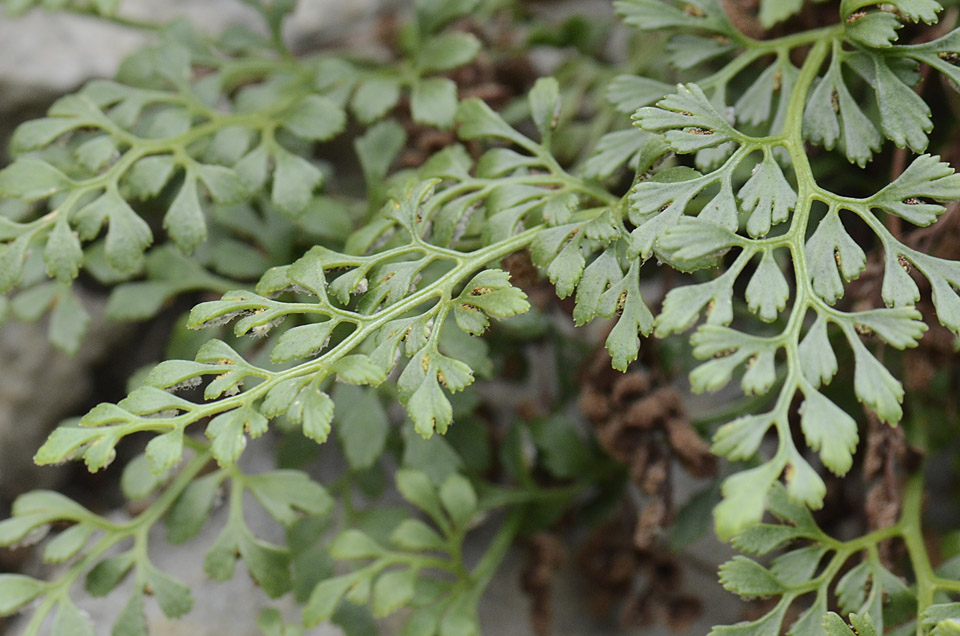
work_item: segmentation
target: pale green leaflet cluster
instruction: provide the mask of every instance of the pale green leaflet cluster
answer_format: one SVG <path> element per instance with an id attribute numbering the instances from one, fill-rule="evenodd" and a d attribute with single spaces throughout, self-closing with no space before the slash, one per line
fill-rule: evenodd
<path id="1" fill-rule="evenodd" d="M 193 330 L 231 325 L 235 339 L 266 338 L 265 355 L 214 338 L 192 360 L 162 361 L 118 404 L 104 404 L 56 430 L 35 456 L 40 465 L 82 458 L 93 472 L 109 466 L 123 437 L 151 433 L 145 453 L 126 465 L 121 485 L 132 500 L 154 495 L 147 510 L 127 523 L 112 522 L 51 491 L 25 494 L 0 526 L 0 545 L 17 544 L 51 523 L 72 523 L 44 547 L 44 561 L 71 564 L 57 582 L 0 574 L 0 615 L 39 600 L 26 634 L 38 634 L 50 615 L 53 636 L 94 634 L 69 594 L 82 576 L 91 595 L 105 595 L 129 575 L 137 584 L 112 633 L 145 634 L 146 589 L 169 617 L 182 616 L 193 606 L 189 589 L 152 565 L 147 554 L 147 530 L 165 518 L 171 542 L 185 542 L 205 526 L 218 492 L 229 483 L 229 518 L 204 564 L 213 579 L 229 579 L 239 558 L 271 599 L 291 592 L 304 604 L 303 625 L 286 625 L 273 609 L 260 615 L 265 636 L 292 635 L 326 620 L 350 622 L 349 604 L 368 605 L 377 617 L 413 606 L 404 636 L 477 635 L 476 605 L 522 523 L 522 497 L 485 494 L 456 471 L 440 480 L 408 468 L 396 473 L 397 490 L 425 518 L 408 517 L 384 538 L 348 527 L 326 548 L 325 557 L 359 564 L 340 576 L 305 573 L 295 565 L 327 531 L 335 497 L 298 470 L 246 475 L 236 464 L 249 440 L 265 434 L 273 420 L 320 444 L 335 430 L 352 468 L 367 468 L 382 454 L 390 422 L 371 387 L 384 386 L 406 409 L 414 431 L 425 439 L 454 425 L 458 393 L 492 370 L 482 336 L 494 323 L 527 313 L 531 304 L 499 262 L 525 248 L 561 298 L 573 296 L 575 324 L 610 318 L 606 349 L 621 372 L 636 360 L 642 336 L 664 337 L 689 331 L 694 357 L 704 361 L 689 374 L 694 392 L 721 390 L 738 373 L 744 394 L 769 397 L 763 412 L 747 412 L 716 431 L 713 452 L 751 466 L 727 477 L 715 514 L 716 532 L 745 553 L 762 557 L 790 543 L 766 565 L 738 556 L 720 568 L 721 584 L 743 597 L 777 597 L 773 610 L 753 622 L 714 628 L 716 636 L 778 635 L 795 600 L 806 605 L 787 633 L 796 636 L 853 634 L 845 620 L 827 609 L 832 594 L 857 634 L 956 634 L 960 608 L 946 593 L 960 591 L 960 561 L 933 570 L 920 534 L 922 476 L 911 478 L 898 524 L 849 541 L 837 541 L 818 528 L 809 510 L 821 508 L 827 488 L 789 432 L 795 399 L 805 443 L 835 475 L 849 472 L 859 440 L 857 421 L 823 391 L 838 372 L 837 345 L 853 352 L 855 397 L 891 426 L 902 418 L 903 386 L 876 357 L 876 341 L 900 349 L 916 346 L 926 330 L 911 269 L 928 280 L 938 321 L 960 338 L 960 266 L 905 245 L 883 223 L 886 214 L 929 227 L 960 194 L 960 175 L 927 151 L 933 113 L 915 89 L 923 63 L 960 86 L 960 29 L 921 44 L 898 45 L 898 30 L 908 23 L 936 24 L 943 6 L 932 0 L 842 1 L 838 24 L 769 40 L 754 40 L 733 27 L 718 0 L 619 0 L 613 4 L 625 23 L 640 30 L 675 30 L 666 54 L 677 70 L 725 59 L 711 75 L 679 86 L 629 74 L 612 80 L 607 97 L 634 125 L 603 136 L 586 162 L 568 172 L 550 151 L 561 108 L 561 85 L 553 78 L 539 79 L 527 99 L 531 137 L 477 98 L 458 102 L 456 84 L 442 73 L 470 62 L 481 48 L 478 38 L 447 26 L 487 5 L 479 0 L 418 0 L 403 60 L 386 69 L 344 56 L 293 57 L 283 46 L 280 26 L 295 3 L 243 0 L 261 12 L 272 37 L 235 29 L 213 43 L 182 22 L 158 31 L 158 43 L 126 60 L 116 81 L 96 81 L 54 104 L 45 118 L 21 125 L 11 142 L 17 160 L 0 173 L 0 282 L 3 313 L 34 321 L 50 310 L 50 340 L 68 352 L 79 348 L 88 320 L 71 286 L 81 271 L 114 288 L 107 315 L 118 320 L 144 320 L 187 291 L 215 292 L 222 298 L 194 306 L 186 325 Z M 893 182 L 868 197 L 840 196 L 818 184 L 806 150 L 813 143 L 864 167 L 886 141 L 918 154 Z M 351 118 L 366 129 L 354 142 L 370 197 L 352 206 L 318 193 L 328 176 L 310 157 L 314 146 L 342 134 Z M 455 130 L 460 139 L 415 170 L 390 172 L 408 133 L 389 115 L 405 95 L 415 123 Z M 870 230 L 883 249 L 882 308 L 851 312 L 836 307 L 847 285 L 866 269 L 868 255 L 847 229 L 853 218 Z M 472 523 L 492 509 L 515 505 L 483 559 L 470 570 L 460 550 Z M 714 272 L 671 289 L 656 316 L 641 296 L 641 277 L 655 260 L 683 273 Z M 242 512 L 247 491 L 295 538 L 288 547 L 265 543 L 248 529 Z M 895 536 L 905 541 L 916 581 L 909 586 L 883 566 L 876 545 Z M 119 2 L 8 2 L 11 13 L 34 6 L 112 16 Z M 800 0 L 763 0 L 758 18 L 768 28 L 801 10 Z M 626 168 L 638 176 L 622 199 L 604 187 Z M 169 201 L 159 215 L 166 243 L 144 217 L 157 199 Z M 758 450 L 774 430 L 777 450 L 758 461 Z M 366 419 L 350 413 L 348 403 L 367 403 Z M 203 401 L 187 400 L 181 390 L 202 387 Z M 752 79 L 739 96 L 731 93 L 744 75 Z M 464 144 L 486 148 L 477 160 Z"/>

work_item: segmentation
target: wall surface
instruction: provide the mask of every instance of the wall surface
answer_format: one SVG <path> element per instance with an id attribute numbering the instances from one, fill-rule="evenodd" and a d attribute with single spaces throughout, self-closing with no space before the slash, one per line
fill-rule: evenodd
<path id="1" fill-rule="evenodd" d="M 15 20 L 0 14 L 0 125 L 17 110 L 33 106 L 75 88 L 88 77 L 112 77 L 121 59 L 144 44 L 149 35 L 131 29 L 80 16 L 48 13 L 37 9 Z M 398 0 L 303 0 L 292 18 L 287 22 L 286 35 L 295 47 L 318 41 L 337 39 L 363 28 L 373 16 L 386 7 L 399 4 Z M 124 0 L 120 15 L 131 19 L 163 23 L 178 17 L 184 17 L 215 34 L 230 25 L 241 24 L 259 29 L 258 17 L 252 9 L 235 0 Z"/>

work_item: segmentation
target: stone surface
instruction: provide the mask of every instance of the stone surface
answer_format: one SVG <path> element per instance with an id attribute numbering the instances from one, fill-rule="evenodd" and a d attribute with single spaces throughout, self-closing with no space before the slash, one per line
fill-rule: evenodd
<path id="1" fill-rule="evenodd" d="M 24 324 L 11 321 L 0 329 L 0 368 L 2 375 L 0 386 L 0 500 L 9 501 L 26 490 L 52 487 L 58 482 L 60 471 L 54 467 L 38 467 L 32 463 L 32 456 L 45 440 L 50 430 L 62 419 L 76 414 L 78 409 L 88 404 L 95 383 L 94 370 L 131 331 L 127 328 L 106 322 L 103 318 L 103 300 L 86 294 L 80 295 L 92 318 L 90 330 L 79 352 L 72 358 L 54 349 L 48 341 L 44 323 Z"/>
<path id="2" fill-rule="evenodd" d="M 150 34 L 100 20 L 65 14 L 53 14 L 40 10 L 35 10 L 22 17 L 10 18 L 0 13 L 0 128 L 11 114 L 37 104 L 41 104 L 75 88 L 91 77 L 111 77 L 124 57 L 149 41 Z M 400 4 L 398 0 L 302 0 L 295 14 L 287 21 L 285 33 L 291 43 L 299 48 L 343 37 L 363 26 L 370 18 L 386 7 Z M 259 29 L 261 23 L 254 11 L 237 0 L 124 0 L 121 11 L 124 17 L 161 23 L 185 16 L 209 32 L 215 33 L 237 23 Z"/>

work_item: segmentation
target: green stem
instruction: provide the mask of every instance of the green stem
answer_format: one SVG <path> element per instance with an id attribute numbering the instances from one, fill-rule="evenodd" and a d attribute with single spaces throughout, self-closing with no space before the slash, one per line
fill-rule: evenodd
<path id="1" fill-rule="evenodd" d="M 960 580 L 948 579 L 941 577 L 934 577 L 933 581 L 934 585 L 937 589 L 955 593 L 960 593 Z"/>
<path id="2" fill-rule="evenodd" d="M 901 536 L 907 548 L 917 585 L 917 612 L 918 616 L 933 604 L 934 594 L 939 586 L 928 555 L 922 532 L 922 507 L 924 491 L 924 471 L 922 467 L 908 479 L 904 496 L 901 517 L 899 523 Z"/>
<path id="3" fill-rule="evenodd" d="M 809 286 L 799 282 L 809 280 L 805 251 L 806 231 L 810 214 L 813 177 L 802 136 L 802 124 L 807 95 L 829 50 L 830 40 L 820 40 L 809 53 L 802 67 L 788 105 L 786 120 L 788 124 L 784 133 L 784 144 L 792 158 L 798 186 L 797 204 L 789 231 L 784 235 L 783 239 L 791 253 L 797 292 L 786 327 L 779 337 L 787 352 L 788 370 L 774 412 L 778 414 L 775 423 L 780 442 L 774 461 L 786 463 L 791 451 L 796 452 L 790 432 L 788 413 L 790 404 L 803 377 L 799 362 L 798 346 L 805 316 L 811 302 Z"/>
<path id="4" fill-rule="evenodd" d="M 109 23 L 131 29 L 153 33 L 158 32 L 167 25 L 158 23 L 127 18 L 117 15 L 106 14 L 100 13 L 91 8 L 71 8 L 67 10 L 71 13 Z"/>
<path id="5" fill-rule="evenodd" d="M 274 373 L 269 371 L 252 367 L 252 374 L 264 378 L 263 382 L 248 390 L 231 397 L 203 405 L 186 413 L 167 418 L 144 418 L 135 423 L 118 425 L 126 435 L 136 432 L 165 432 L 186 427 L 205 418 L 233 409 L 261 398 L 272 388 L 283 381 L 317 374 L 337 361 L 354 351 L 368 338 L 387 323 L 402 316 L 428 302 L 451 296 L 451 290 L 482 268 L 529 245 L 544 227 L 539 225 L 480 250 L 461 256 L 459 263 L 444 276 L 373 316 L 365 316 L 354 331 L 325 354 L 315 359 L 283 371 Z"/>
<path id="6" fill-rule="evenodd" d="M 542 488 L 533 483 L 528 487 L 512 489 L 494 487 L 480 491 L 481 496 L 480 509 L 488 511 L 506 507 L 557 501 L 563 501 L 570 500 L 583 494 L 591 487 L 584 482 L 569 486 L 552 488 Z"/>
<path id="7" fill-rule="evenodd" d="M 766 53 L 772 53 L 808 45 L 818 45 L 830 41 L 843 34 L 845 25 L 839 24 L 832 25 L 809 30 L 769 40 L 758 40 L 742 34 L 736 39 L 752 51 L 760 51 Z"/>
<path id="8" fill-rule="evenodd" d="M 46 618 L 56 605 L 69 599 L 69 590 L 98 560 L 112 548 L 127 539 L 134 538 L 136 542 L 134 549 L 138 555 L 145 558 L 146 554 L 146 534 L 167 512 L 179 496 L 192 482 L 212 457 L 207 451 L 197 454 L 162 494 L 145 511 L 126 524 L 98 523 L 107 532 L 79 561 L 72 566 L 62 578 L 48 584 L 49 592 L 37 608 L 24 632 L 24 636 L 34 636 L 38 634 Z"/>
<path id="9" fill-rule="evenodd" d="M 470 575 L 474 583 L 471 595 L 478 600 L 489 584 L 507 553 L 520 529 L 525 512 L 524 508 L 516 508 L 511 511 L 491 542 L 489 548 Z"/>

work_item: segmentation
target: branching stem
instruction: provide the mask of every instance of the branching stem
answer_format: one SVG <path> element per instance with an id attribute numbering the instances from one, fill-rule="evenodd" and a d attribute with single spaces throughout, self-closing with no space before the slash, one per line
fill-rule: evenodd
<path id="1" fill-rule="evenodd" d="M 178 497 L 194 480 L 211 459 L 210 452 L 204 451 L 195 455 L 160 496 L 144 511 L 127 523 L 115 524 L 105 521 L 100 524 L 107 533 L 92 547 L 83 553 L 83 557 L 69 568 L 67 572 L 58 580 L 47 584 L 49 591 L 35 611 L 25 631 L 23 636 L 36 636 L 50 612 L 61 602 L 69 602 L 69 592 L 73 585 L 112 548 L 126 540 L 133 538 L 135 542 L 134 549 L 138 559 L 146 559 L 147 533 L 169 510 Z"/>

